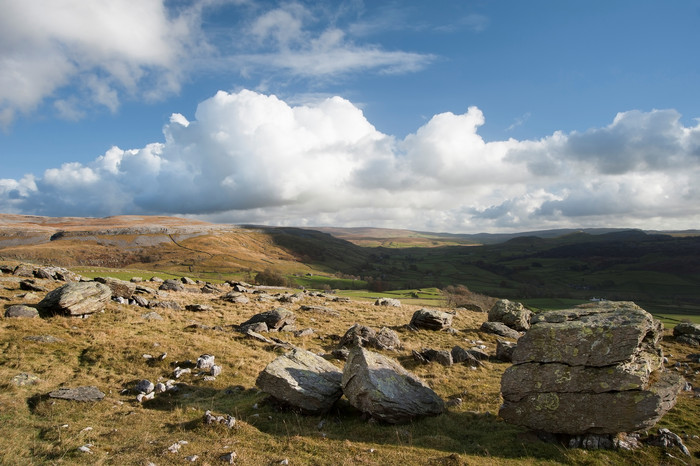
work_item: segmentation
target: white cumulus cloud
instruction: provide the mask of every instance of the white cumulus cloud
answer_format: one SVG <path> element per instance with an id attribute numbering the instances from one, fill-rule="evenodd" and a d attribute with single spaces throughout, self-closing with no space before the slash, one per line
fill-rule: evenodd
<path id="1" fill-rule="evenodd" d="M 221 92 L 200 103 L 192 119 L 174 113 L 164 128 L 164 141 L 129 150 L 113 147 L 89 164 L 71 162 L 19 180 L 0 179 L 0 207 L 2 211 L 46 215 L 179 214 L 217 221 L 287 225 L 367 225 L 448 231 L 495 231 L 584 226 L 619 226 L 669 229 L 696 227 L 700 218 L 700 125 L 686 127 L 675 110 L 631 111 L 618 114 L 609 125 L 584 132 L 556 133 L 538 140 L 509 140 L 486 142 L 478 133 L 486 118 L 477 107 L 469 107 L 463 114 L 441 113 L 401 140 L 378 131 L 355 104 L 336 96 L 305 105 L 292 105 L 274 96 L 244 90 L 235 93 Z"/>

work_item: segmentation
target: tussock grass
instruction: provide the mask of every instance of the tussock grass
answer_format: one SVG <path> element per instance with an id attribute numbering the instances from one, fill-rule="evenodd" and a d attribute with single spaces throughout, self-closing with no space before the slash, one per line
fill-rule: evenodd
<path id="1" fill-rule="evenodd" d="M 487 314 L 459 310 L 452 323 L 458 333 L 410 331 L 404 327 L 421 304 L 403 304 L 401 308 L 378 307 L 364 300 L 337 304 L 321 298 L 307 298 L 301 303 L 283 305 L 297 314 L 297 328 L 313 327 L 315 335 L 298 338 L 286 331 L 275 336 L 313 352 L 328 353 L 335 347 L 337 339 L 355 322 L 377 328 L 385 325 L 397 331 L 404 347 L 399 352 L 385 352 L 426 381 L 443 399 L 461 398 L 464 402 L 440 416 L 397 426 L 368 422 L 343 399 L 325 416 L 307 416 L 279 406 L 257 390 L 254 383 L 259 372 L 282 351 L 231 330 L 253 315 L 281 305 L 275 303 L 230 304 L 194 291 L 168 293 L 167 299 L 184 304 L 212 304 L 214 311 L 201 313 L 156 309 L 163 321 L 145 321 L 143 308 L 109 303 L 104 312 L 85 319 L 54 317 L 46 319 L 0 319 L 0 464 L 23 464 L 183 464 L 185 456 L 199 455 L 198 464 L 222 464 L 218 457 L 233 450 L 238 454 L 237 464 L 273 464 L 287 458 L 291 464 L 347 465 L 364 464 L 438 464 L 442 465 L 529 464 L 674 464 L 661 449 L 648 447 L 633 453 L 571 450 L 539 441 L 525 430 L 498 419 L 500 377 L 508 365 L 491 359 L 475 371 L 466 366 L 419 365 L 410 357 L 411 350 L 425 348 L 450 349 L 455 345 L 470 347 L 472 341 L 481 340 L 493 355 L 497 339 L 478 330 Z M 173 368 L 204 353 L 214 354 L 224 373 L 211 383 L 191 374 L 179 378 L 180 390 L 140 404 L 130 392 L 121 393 L 144 377 L 154 382 L 171 378 Z M 682 435 L 700 435 L 700 410 L 696 399 L 683 393 L 677 406 L 660 424 Z M 55 388 L 95 385 L 107 395 L 100 403 L 81 403 L 50 399 L 46 395 Z M 0 277 L 0 295 L 3 304 L 36 303 L 41 296 L 27 303 L 13 277 Z M 202 418 L 206 410 L 237 417 L 236 429 L 202 424 Z M 662 343 L 672 355 L 669 363 L 683 362 L 690 349 L 667 339 Z M 331 306 L 340 316 L 334 317 L 299 310 L 299 304 Z M 34 385 L 16 386 L 10 380 L 22 372 L 34 374 L 41 380 Z M 61 342 L 43 343 L 24 339 L 36 335 L 53 335 Z M 696 456 L 700 449 L 699 440 L 688 438 L 686 444 Z M 181 440 L 187 441 L 177 453 L 170 453 L 167 447 Z M 167 352 L 165 360 L 144 359 L 143 354 L 157 355 Z M 92 453 L 83 453 L 77 448 L 89 444 Z M 693 383 L 700 382 L 691 372 L 688 376 Z M 340 368 L 343 361 L 330 360 Z"/>

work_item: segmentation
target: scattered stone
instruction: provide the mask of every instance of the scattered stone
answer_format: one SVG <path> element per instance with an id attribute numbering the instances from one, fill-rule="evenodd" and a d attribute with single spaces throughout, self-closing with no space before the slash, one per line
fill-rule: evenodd
<path id="1" fill-rule="evenodd" d="M 90 443 L 78 447 L 78 450 L 84 453 L 92 454 L 93 453 L 90 448 L 94 445 Z"/>
<path id="2" fill-rule="evenodd" d="M 180 281 L 185 285 L 196 285 L 197 283 L 195 281 L 188 277 L 181 277 Z"/>
<path id="3" fill-rule="evenodd" d="M 161 278 L 156 276 L 152 276 L 149 281 L 155 283 L 162 283 L 165 281 Z"/>
<path id="4" fill-rule="evenodd" d="M 141 277 L 132 277 L 130 280 L 130 282 L 135 283 L 139 283 L 143 282 L 143 278 Z"/>
<path id="5" fill-rule="evenodd" d="M 488 313 L 488 321 L 493 322 L 500 322 L 517 331 L 524 331 L 530 328 L 530 321 L 533 314 L 530 310 L 526 309 L 521 303 L 516 302 L 512 302 L 506 299 L 501 299 L 494 304 Z"/>
<path id="6" fill-rule="evenodd" d="M 426 309 L 421 309 L 416 311 L 413 315 L 409 325 L 416 328 L 432 330 L 443 330 L 450 327 L 452 324 L 453 314 L 448 313 L 436 310 Z"/>
<path id="7" fill-rule="evenodd" d="M 231 429 L 236 426 L 236 421 L 235 417 L 228 415 L 214 415 L 209 409 L 205 413 L 203 420 L 204 424 L 208 425 L 212 425 L 216 424 L 223 425 Z"/>
<path id="8" fill-rule="evenodd" d="M 173 371 L 173 375 L 175 379 L 179 379 L 182 375 L 191 373 L 191 369 L 189 368 L 182 368 L 178 366 Z"/>
<path id="9" fill-rule="evenodd" d="M 683 454 L 687 456 L 691 456 L 690 452 L 684 444 L 679 436 L 665 428 L 663 428 L 658 430 L 658 435 L 651 436 L 644 442 L 650 445 L 668 448 L 676 447 L 680 449 Z"/>
<path id="10" fill-rule="evenodd" d="M 451 352 L 451 356 L 454 363 L 464 363 L 472 367 L 479 367 L 483 365 L 477 358 L 468 351 L 461 347 L 457 345 L 452 348 Z"/>
<path id="11" fill-rule="evenodd" d="M 210 368 L 210 375 L 211 377 L 215 377 L 219 376 L 222 372 L 222 367 L 218 365 L 212 365 Z"/>
<path id="12" fill-rule="evenodd" d="M 136 400 L 140 403 L 154 399 L 155 395 L 154 391 L 147 393 L 138 393 L 136 397 Z"/>
<path id="13" fill-rule="evenodd" d="M 353 406 L 375 419 L 391 423 L 407 422 L 417 417 L 441 414 L 444 410 L 444 403 L 440 397 L 421 380 L 394 361 L 377 353 L 371 352 L 355 345 L 350 351 L 343 373 L 342 382 L 343 392 Z"/>
<path id="14" fill-rule="evenodd" d="M 339 347 L 351 347 L 356 345 L 384 350 L 396 350 L 400 348 L 401 344 L 397 333 L 387 327 L 383 327 L 379 332 L 375 332 L 372 328 L 360 325 L 356 323 L 351 327 L 346 332 L 340 340 Z"/>
<path id="15" fill-rule="evenodd" d="M 248 304 L 251 300 L 245 296 L 240 292 L 232 291 L 227 293 L 219 298 L 225 301 L 236 304 Z"/>
<path id="16" fill-rule="evenodd" d="M 700 346 L 700 324 L 696 324 L 688 322 L 682 322 L 675 326 L 673 330 L 673 334 L 677 341 L 686 344 L 693 346 Z"/>
<path id="17" fill-rule="evenodd" d="M 202 354 L 197 360 L 196 367 L 199 369 L 210 369 L 215 363 L 215 356 L 214 356 L 210 354 Z"/>
<path id="18" fill-rule="evenodd" d="M 170 279 L 163 281 L 161 285 L 159 286 L 159 290 L 166 291 L 175 291 L 177 292 L 184 291 L 184 286 L 180 281 L 173 279 Z"/>
<path id="19" fill-rule="evenodd" d="M 462 398 L 457 397 L 452 399 L 451 399 L 446 402 L 446 407 L 454 407 L 459 406 L 464 403 L 463 402 Z"/>
<path id="20" fill-rule="evenodd" d="M 244 332 L 250 324 L 256 324 L 263 321 L 267 326 L 269 331 L 281 331 L 285 330 L 285 327 L 293 326 L 296 320 L 296 317 L 294 313 L 284 308 L 280 307 L 280 308 L 254 315 L 248 320 L 241 324 L 240 327 Z"/>
<path id="21" fill-rule="evenodd" d="M 222 290 L 213 285 L 209 283 L 207 283 L 199 290 L 203 293 L 208 294 L 217 294 L 222 293 Z"/>
<path id="22" fill-rule="evenodd" d="M 400 300 L 393 298 L 380 298 L 375 301 L 374 305 L 376 306 L 397 307 L 401 307 L 401 303 Z"/>
<path id="23" fill-rule="evenodd" d="M 110 288 L 112 293 L 112 298 L 119 298 L 130 299 L 133 295 L 136 289 L 136 285 L 134 283 L 110 277 L 97 277 L 94 281 L 104 284 Z"/>
<path id="24" fill-rule="evenodd" d="M 299 338 L 309 336 L 314 334 L 314 330 L 311 328 L 306 328 L 304 329 L 298 330 L 294 332 L 294 336 Z"/>
<path id="25" fill-rule="evenodd" d="M 551 311 L 533 316 L 531 328 L 519 341 L 512 355 L 513 364 L 502 376 L 501 389 L 504 401 L 499 414 L 506 421 L 540 431 L 569 435 L 610 434 L 639 431 L 650 428 L 674 405 L 682 384 L 682 378 L 673 372 L 663 371 L 661 350 L 658 345 L 663 326 L 644 310 L 632 303 L 608 301 L 560 311 Z"/>
<path id="26" fill-rule="evenodd" d="M 415 359 L 420 363 L 424 364 L 432 362 L 436 362 L 444 366 L 449 366 L 453 365 L 453 359 L 452 355 L 449 351 L 443 350 L 427 349 L 423 348 L 420 352 L 413 350 L 412 353 Z"/>
<path id="27" fill-rule="evenodd" d="M 47 292 L 48 290 L 47 288 L 39 284 L 33 279 L 21 280 L 19 284 L 21 290 L 37 292 Z"/>
<path id="28" fill-rule="evenodd" d="M 182 308 L 177 302 L 173 301 L 157 301 L 155 302 L 150 302 L 149 304 L 149 308 L 160 308 L 173 310 L 178 311 L 182 310 Z"/>
<path id="29" fill-rule="evenodd" d="M 187 461 L 192 462 L 196 462 L 199 458 L 199 456 L 197 455 L 191 455 L 184 458 Z"/>
<path id="30" fill-rule="evenodd" d="M 157 312 L 153 311 L 146 313 L 142 315 L 142 318 L 146 320 L 163 320 L 163 317 L 158 314 Z"/>
<path id="31" fill-rule="evenodd" d="M 4 314 L 5 318 L 34 318 L 40 316 L 36 308 L 24 305 L 18 304 L 20 305 L 13 305 L 7 308 Z"/>
<path id="32" fill-rule="evenodd" d="M 220 459 L 226 463 L 234 465 L 237 457 L 237 453 L 235 452 L 231 452 L 221 456 Z"/>
<path id="33" fill-rule="evenodd" d="M 132 299 L 133 303 L 141 307 L 148 307 L 149 303 L 148 299 L 144 298 L 144 297 L 137 294 L 133 294 Z"/>
<path id="34" fill-rule="evenodd" d="M 342 395 L 341 383 L 342 373 L 336 366 L 311 352 L 297 348 L 286 354 L 278 357 L 268 365 L 259 375 L 256 381 L 256 386 L 276 399 L 309 413 L 326 413 Z"/>
<path id="35" fill-rule="evenodd" d="M 186 310 L 193 312 L 208 312 L 213 310 L 213 307 L 209 305 L 203 304 L 189 304 L 191 305 L 186 305 Z"/>
<path id="36" fill-rule="evenodd" d="M 521 337 L 520 333 L 501 322 L 490 322 L 486 321 L 481 326 L 481 330 L 488 333 L 497 335 L 508 338 L 517 339 Z"/>
<path id="37" fill-rule="evenodd" d="M 49 397 L 54 398 L 74 401 L 91 402 L 101 401 L 104 398 L 105 394 L 100 391 L 96 386 L 83 386 L 82 387 L 70 388 L 60 388 L 49 393 Z"/>
<path id="38" fill-rule="evenodd" d="M 110 288 L 103 284 L 95 282 L 74 282 L 62 286 L 48 293 L 43 300 L 38 303 L 37 307 L 39 311 L 48 314 L 61 314 L 71 316 L 80 316 L 102 311 L 112 295 Z"/>
<path id="39" fill-rule="evenodd" d="M 19 264 L 13 271 L 13 275 L 21 277 L 33 277 L 34 275 L 34 267 L 28 264 Z"/>
<path id="40" fill-rule="evenodd" d="M 277 298 L 280 303 L 295 303 L 303 299 L 304 295 L 300 293 L 297 293 L 293 294 L 283 294 Z"/>
<path id="41" fill-rule="evenodd" d="M 33 374 L 27 373 L 21 373 L 11 378 L 11 383 L 16 386 L 23 386 L 34 385 L 40 381 L 39 377 Z"/>
<path id="42" fill-rule="evenodd" d="M 152 382 L 147 379 L 142 379 L 135 385 L 133 390 L 137 394 L 141 393 L 146 394 L 153 392 L 155 388 L 155 386 Z"/>
<path id="43" fill-rule="evenodd" d="M 496 355 L 496 359 L 503 362 L 512 362 L 512 355 L 517 343 L 499 339 L 497 340 Z"/>

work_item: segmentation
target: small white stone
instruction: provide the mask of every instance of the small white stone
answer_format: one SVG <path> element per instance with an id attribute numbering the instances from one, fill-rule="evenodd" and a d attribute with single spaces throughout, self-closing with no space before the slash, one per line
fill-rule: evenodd
<path id="1" fill-rule="evenodd" d="M 196 462 L 198 459 L 199 458 L 198 455 L 193 455 L 185 457 L 185 461 L 186 460 L 190 462 Z"/>

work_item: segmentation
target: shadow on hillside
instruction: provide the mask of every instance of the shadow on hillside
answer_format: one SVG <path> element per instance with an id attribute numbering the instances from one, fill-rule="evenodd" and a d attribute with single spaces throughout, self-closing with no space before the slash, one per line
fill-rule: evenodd
<path id="1" fill-rule="evenodd" d="M 214 415 L 231 415 L 247 426 L 269 435 L 281 437 L 299 436 L 311 439 L 323 438 L 336 441 L 368 444 L 377 449 L 384 447 L 412 447 L 443 451 L 447 456 L 430 461 L 451 461 L 451 455 L 460 454 L 514 459 L 519 458 L 538 458 L 566 462 L 563 450 L 555 445 L 543 442 L 523 429 L 506 423 L 491 413 L 459 412 L 449 411 L 439 416 L 424 418 L 406 424 L 394 425 L 370 420 L 343 398 L 336 403 L 331 411 L 323 415 L 306 415 L 271 398 L 254 387 L 232 386 L 219 390 L 192 384 L 179 384 L 178 392 L 161 394 L 143 404 L 144 408 L 167 411 L 185 408 L 197 408 L 185 411 L 194 415 L 182 423 L 167 425 L 173 431 L 190 430 L 206 428 L 221 429 L 225 427 L 204 425 L 203 419 L 205 410 L 211 410 Z"/>

